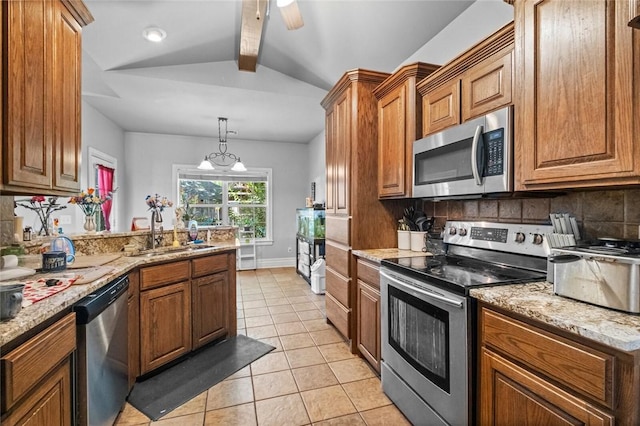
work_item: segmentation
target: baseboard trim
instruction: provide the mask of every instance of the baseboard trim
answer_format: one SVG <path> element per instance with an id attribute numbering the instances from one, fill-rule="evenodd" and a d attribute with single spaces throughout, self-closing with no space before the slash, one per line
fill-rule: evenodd
<path id="1" fill-rule="evenodd" d="M 258 269 L 268 268 L 289 267 L 295 267 L 296 263 L 295 256 L 290 258 L 282 258 L 262 259 L 258 259 L 257 266 Z"/>

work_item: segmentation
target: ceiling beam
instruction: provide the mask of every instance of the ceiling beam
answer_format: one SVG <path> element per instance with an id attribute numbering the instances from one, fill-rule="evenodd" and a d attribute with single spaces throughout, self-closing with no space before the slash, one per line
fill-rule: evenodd
<path id="1" fill-rule="evenodd" d="M 267 0 L 243 0 L 240 40 L 240 49 L 238 61 L 238 66 L 241 71 L 246 71 L 255 72 L 260 48 L 263 26 L 266 19 L 266 14 Z"/>

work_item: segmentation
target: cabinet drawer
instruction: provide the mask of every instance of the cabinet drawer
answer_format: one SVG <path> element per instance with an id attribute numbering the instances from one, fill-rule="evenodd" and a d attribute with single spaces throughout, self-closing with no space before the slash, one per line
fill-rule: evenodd
<path id="1" fill-rule="evenodd" d="M 379 278 L 379 266 L 366 260 L 358 259 L 357 262 L 357 278 L 362 281 L 366 283 L 379 291 L 380 287 Z"/>
<path id="2" fill-rule="evenodd" d="M 227 270 L 228 266 L 228 254 L 220 254 L 218 255 L 197 258 L 191 259 L 192 271 L 192 277 L 200 277 L 202 276 L 220 272 Z"/>
<path id="3" fill-rule="evenodd" d="M 339 243 L 349 246 L 350 244 L 350 221 L 349 217 L 343 216 L 327 216 L 325 219 L 325 235 L 327 240 L 332 240 Z"/>
<path id="4" fill-rule="evenodd" d="M 8 410 L 39 382 L 63 360 L 71 354 L 76 348 L 76 334 L 75 313 L 71 313 L 22 345 L 2 357 L 2 413 Z"/>
<path id="5" fill-rule="evenodd" d="M 350 327 L 351 311 L 333 298 L 330 294 L 326 294 L 325 299 L 325 305 L 327 318 L 343 336 L 349 339 L 351 338 L 350 333 Z"/>
<path id="6" fill-rule="evenodd" d="M 482 330 L 483 342 L 500 350 L 517 360 L 564 385 L 609 407 L 613 407 L 612 375 L 614 366 L 614 357 L 552 334 L 545 331 L 492 311 L 482 308 Z"/>
<path id="7" fill-rule="evenodd" d="M 325 245 L 325 254 L 326 262 L 327 266 L 331 267 L 333 270 L 346 277 L 350 277 L 350 253 L 349 249 L 337 246 L 327 242 Z"/>
<path id="8" fill-rule="evenodd" d="M 164 264 L 142 268 L 140 271 L 140 289 L 144 290 L 189 279 L 190 265 L 189 259 L 184 261 L 181 261 Z"/>
<path id="9" fill-rule="evenodd" d="M 351 306 L 349 294 L 349 288 L 350 280 L 337 273 L 330 268 L 326 268 L 326 292 L 331 294 L 335 299 L 347 307 Z"/>

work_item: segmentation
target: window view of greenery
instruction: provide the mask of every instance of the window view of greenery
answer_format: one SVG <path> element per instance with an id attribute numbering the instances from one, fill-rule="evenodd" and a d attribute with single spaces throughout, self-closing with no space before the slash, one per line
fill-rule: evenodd
<path id="1" fill-rule="evenodd" d="M 254 231 L 256 238 L 267 238 L 268 186 L 266 181 L 232 181 L 179 178 L 179 185 L 180 205 L 185 208 L 186 213 L 183 217 L 185 221 L 196 220 L 199 226 L 216 225 L 234 225 Z"/>

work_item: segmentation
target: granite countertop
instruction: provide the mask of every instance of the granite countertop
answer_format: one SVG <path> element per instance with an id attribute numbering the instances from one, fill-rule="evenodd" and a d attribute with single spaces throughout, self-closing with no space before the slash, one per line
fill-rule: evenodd
<path id="1" fill-rule="evenodd" d="M 122 256 L 102 266 L 108 266 L 114 268 L 112 272 L 88 284 L 72 285 L 68 288 L 22 309 L 15 318 L 0 322 L 0 346 L 4 345 L 42 323 L 48 319 L 70 307 L 79 300 L 117 277 L 126 273 L 138 267 L 153 263 L 162 262 L 194 257 L 231 250 L 235 250 L 237 246 L 235 241 L 227 241 L 223 242 L 216 242 L 209 248 L 203 248 L 193 251 L 169 252 L 150 257 Z M 36 280 L 43 277 L 60 277 L 62 273 L 73 273 L 72 268 L 61 273 L 37 274 L 23 279 Z M 20 280 L 11 280 L 15 283 Z"/>
<path id="2" fill-rule="evenodd" d="M 379 264 L 384 259 L 414 257 L 419 257 L 432 256 L 432 254 L 428 252 L 422 252 L 407 250 L 402 250 L 395 248 L 388 248 L 384 249 L 374 249 L 356 250 L 352 250 L 353 255 L 370 260 Z"/>
<path id="3" fill-rule="evenodd" d="M 535 282 L 537 283 L 519 284 L 491 287 L 477 288 L 470 291 L 472 297 L 495 306 L 579 335 L 620 350 L 630 352 L 640 349 L 640 316 L 600 307 L 558 296 L 553 293 L 553 285 L 547 282 Z"/>

